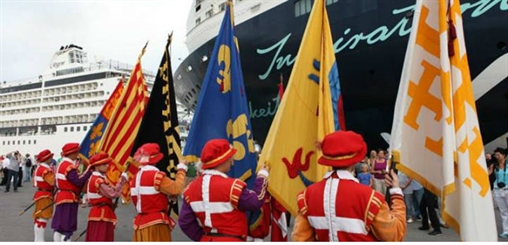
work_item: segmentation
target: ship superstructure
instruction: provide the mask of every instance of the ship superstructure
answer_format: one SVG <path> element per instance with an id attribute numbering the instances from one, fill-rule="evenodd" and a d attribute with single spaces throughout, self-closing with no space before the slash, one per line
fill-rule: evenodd
<path id="1" fill-rule="evenodd" d="M 124 82 L 128 81 L 133 66 L 116 61 L 97 59 L 93 62 L 89 62 L 88 54 L 80 47 L 72 44 L 60 48 L 54 55 L 46 71 L 36 78 L 17 81 L 3 82 L 0 86 L 0 155 L 16 150 L 34 155 L 46 147 L 58 155 L 65 142 L 81 142 L 103 106 L 123 76 Z M 153 73 L 143 70 L 144 75 L 149 92 L 150 91 L 155 78 Z M 182 124 L 187 122 L 190 114 L 180 103 L 178 109 Z M 185 123 L 181 128 L 181 133 L 186 134 Z"/>

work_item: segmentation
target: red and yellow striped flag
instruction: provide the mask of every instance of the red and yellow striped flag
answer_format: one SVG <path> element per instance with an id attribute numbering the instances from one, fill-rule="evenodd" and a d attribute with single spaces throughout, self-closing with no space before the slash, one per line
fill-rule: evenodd
<path id="1" fill-rule="evenodd" d="M 145 45 L 132 72 L 125 89 L 110 120 L 99 149 L 109 154 L 114 160 L 114 164 L 110 164 L 107 176 L 110 181 L 114 183 L 118 182 L 120 176 L 126 169 L 132 147 L 144 114 L 146 106 L 148 94 L 144 76 L 143 76 L 141 64 L 141 57 L 143 56 L 146 46 Z M 122 193 L 122 198 L 128 203 L 130 199 L 128 185 L 126 185 Z M 131 162 L 129 169 L 139 167 L 137 166 L 132 166 L 135 162 Z M 131 179 L 133 175 L 129 171 Z"/>

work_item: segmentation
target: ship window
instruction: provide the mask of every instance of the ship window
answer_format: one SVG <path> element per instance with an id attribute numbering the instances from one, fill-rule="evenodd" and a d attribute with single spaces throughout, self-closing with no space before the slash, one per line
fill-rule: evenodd
<path id="1" fill-rule="evenodd" d="M 310 12 L 312 8 L 312 1 L 310 0 L 298 0 L 294 3 L 295 7 L 295 17 L 297 17 L 306 14 Z"/>
<path id="2" fill-rule="evenodd" d="M 76 128 L 76 131 L 78 131 L 78 133 L 81 129 L 80 125 L 79 127 L 78 125 Z"/>
<path id="3" fill-rule="evenodd" d="M 177 80 L 181 80 L 182 78 L 182 77 L 179 73 L 177 76 Z"/>
<path id="4" fill-rule="evenodd" d="M 201 9 L 201 5 L 197 5 L 195 9 L 196 13 L 197 12 Z"/>
<path id="5" fill-rule="evenodd" d="M 196 26 L 200 24 L 201 22 L 201 18 L 197 18 L 195 22 Z"/>
<path id="6" fill-rule="evenodd" d="M 193 88 L 191 88 L 191 91 L 195 94 L 197 94 L 196 90 Z"/>
<path id="7" fill-rule="evenodd" d="M 337 0 L 326 0 L 326 4 L 329 5 L 334 4 L 332 3 L 336 3 L 339 1 Z"/>
<path id="8" fill-rule="evenodd" d="M 68 128 L 66 126 L 64 129 L 64 132 L 67 132 L 68 130 Z"/>
<path id="9" fill-rule="evenodd" d="M 36 140 L 34 140 L 34 144 L 36 144 Z"/>
<path id="10" fill-rule="evenodd" d="M 23 144 L 24 146 L 26 142 L 24 141 L 26 140 L 23 140 Z"/>
<path id="11" fill-rule="evenodd" d="M 31 140 L 28 140 L 28 144 L 31 144 Z"/>
<path id="12" fill-rule="evenodd" d="M 20 140 L 18 140 L 17 144 L 20 145 Z"/>
<path id="13" fill-rule="evenodd" d="M 226 7 L 226 3 L 225 2 L 220 4 L 219 5 L 219 9 L 220 11 L 224 11 Z"/>
<path id="14" fill-rule="evenodd" d="M 87 131 L 88 127 L 87 129 L 87 126 L 84 126 L 83 129 L 83 131 Z"/>
<path id="15" fill-rule="evenodd" d="M 1 142 L 4 144 L 2 145 L 5 145 L 5 141 Z"/>
<path id="16" fill-rule="evenodd" d="M 206 18 L 210 18 L 213 14 L 213 9 L 211 9 L 205 13 Z"/>
<path id="17" fill-rule="evenodd" d="M 70 132 L 73 132 L 74 131 L 74 127 L 70 127 Z"/>
<path id="18" fill-rule="evenodd" d="M 7 145 L 10 145 L 10 141 L 7 141 Z"/>

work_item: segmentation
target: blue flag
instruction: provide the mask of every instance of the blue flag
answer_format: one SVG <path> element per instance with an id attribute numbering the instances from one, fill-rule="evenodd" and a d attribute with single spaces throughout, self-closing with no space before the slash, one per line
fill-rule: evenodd
<path id="1" fill-rule="evenodd" d="M 255 148 L 242 72 L 237 40 L 234 31 L 232 3 L 228 0 L 225 14 L 203 82 L 194 116 L 183 155 L 190 161 L 197 161 L 205 144 L 210 140 L 219 138 L 226 139 L 238 150 L 234 157 L 234 164 L 228 176 L 246 181 L 248 185 L 252 186 L 254 178 L 249 178 L 256 169 L 257 159 Z"/>
<path id="2" fill-rule="evenodd" d="M 96 154 L 101 140 L 107 126 L 111 117 L 111 115 L 115 108 L 123 91 L 123 78 L 118 83 L 115 89 L 108 100 L 104 105 L 91 127 L 84 138 L 81 144 L 80 156 L 84 161 L 88 162 L 89 158 Z"/>

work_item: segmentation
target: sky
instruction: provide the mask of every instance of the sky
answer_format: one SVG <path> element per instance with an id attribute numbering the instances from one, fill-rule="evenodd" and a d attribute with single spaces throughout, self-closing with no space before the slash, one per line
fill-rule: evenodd
<path id="1" fill-rule="evenodd" d="M 155 73 L 162 57 L 168 34 L 173 30 L 172 52 L 171 53 L 173 72 L 188 53 L 185 41 L 187 17 L 192 4 L 193 0 L 151 0 L 137 1 L 117 0 L 87 1 L 83 0 L 51 1 L 41 0 L 34 1 L 12 0 L 0 0 L 0 81 L 12 81 L 38 77 L 49 65 L 50 60 L 56 51 L 62 46 L 73 44 L 83 47 L 88 53 L 88 59 L 92 62 L 97 58 L 107 60 L 111 59 L 134 65 L 141 50 L 147 41 L 150 41 L 142 60 L 142 67 Z"/>

